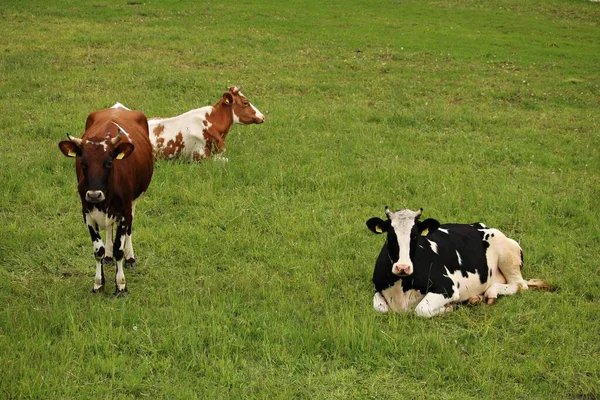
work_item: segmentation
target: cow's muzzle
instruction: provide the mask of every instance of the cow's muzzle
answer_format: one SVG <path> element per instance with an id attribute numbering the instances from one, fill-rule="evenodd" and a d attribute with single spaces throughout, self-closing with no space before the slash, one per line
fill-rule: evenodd
<path id="1" fill-rule="evenodd" d="M 103 191 L 99 190 L 89 190 L 88 192 L 87 190 L 85 197 L 87 202 L 94 203 L 99 203 L 105 200 L 105 195 Z"/>
<path id="2" fill-rule="evenodd" d="M 411 265 L 395 263 L 392 268 L 392 273 L 395 275 L 402 277 L 411 275 L 413 271 L 412 272 L 412 267 Z"/>

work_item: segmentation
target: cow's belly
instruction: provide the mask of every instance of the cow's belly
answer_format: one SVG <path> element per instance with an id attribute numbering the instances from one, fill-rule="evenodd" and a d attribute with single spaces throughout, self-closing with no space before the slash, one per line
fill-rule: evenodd
<path id="1" fill-rule="evenodd" d="M 467 277 L 464 277 L 462 271 L 456 271 L 448 276 L 453 280 L 455 289 L 458 293 L 458 296 L 455 295 L 454 301 L 458 302 L 462 302 L 467 300 L 474 296 L 483 295 L 487 289 L 492 285 L 492 279 L 485 279 L 485 283 L 481 283 L 480 277 L 478 273 L 473 273 L 467 272 Z"/>

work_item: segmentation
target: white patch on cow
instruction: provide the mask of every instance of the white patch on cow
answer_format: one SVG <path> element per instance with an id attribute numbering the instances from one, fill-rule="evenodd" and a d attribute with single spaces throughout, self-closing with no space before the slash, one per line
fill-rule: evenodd
<path id="1" fill-rule="evenodd" d="M 415 310 L 416 314 L 423 317 L 432 317 L 437 315 L 446 313 L 453 310 L 455 308 L 451 305 L 452 299 L 448 298 L 441 294 L 437 293 L 430 292 L 420 301 Z"/>
<path id="2" fill-rule="evenodd" d="M 207 118 L 213 111 L 213 106 L 207 106 L 192 110 L 178 116 L 170 118 L 153 118 L 148 120 L 149 130 L 151 143 L 155 152 L 162 155 L 170 140 L 175 142 L 178 134 L 181 133 L 184 146 L 181 152 L 178 156 L 191 161 L 194 159 L 194 153 L 199 153 L 203 158 L 205 153 L 206 140 L 203 133 L 205 129 L 210 128 L 211 124 L 207 122 Z"/>
<path id="3" fill-rule="evenodd" d="M 131 138 L 128 132 L 118 124 L 117 123 L 113 121 L 113 122 L 118 128 L 120 130 L 125 134 L 129 142 L 130 141 L 131 143 Z"/>
<path id="4" fill-rule="evenodd" d="M 92 145 L 102 147 L 103 151 L 106 152 L 108 148 L 108 144 L 107 140 L 104 140 L 99 142 L 85 141 L 85 144 L 90 145 Z"/>
<path id="5" fill-rule="evenodd" d="M 447 229 L 443 228 L 438 228 L 438 231 L 446 234 L 449 234 L 449 231 Z"/>
<path id="6" fill-rule="evenodd" d="M 86 222 L 89 226 L 93 223 L 97 224 L 101 229 L 105 229 L 116 222 L 116 220 L 114 217 L 110 217 L 103 211 L 98 210 L 96 207 L 94 207 L 86 212 Z"/>
<path id="7" fill-rule="evenodd" d="M 122 104 L 123 103 L 118 102 L 116 103 L 112 106 L 110 107 L 115 109 L 118 108 L 122 108 L 127 110 L 131 110 Z"/>
<path id="8" fill-rule="evenodd" d="M 459 252 L 458 251 L 457 249 L 456 252 L 458 263 L 459 266 L 462 266 L 462 259 Z"/>
<path id="9" fill-rule="evenodd" d="M 241 123 L 238 117 L 234 111 L 233 110 L 232 108 L 232 112 L 233 122 L 235 124 L 241 124 Z"/>
<path id="10" fill-rule="evenodd" d="M 450 273 L 446 267 L 446 276 L 450 278 L 454 283 L 453 287 L 454 291 L 453 295 L 451 299 L 454 302 L 460 302 L 465 301 L 474 296 L 480 295 L 484 293 L 490 285 L 490 282 L 487 282 L 487 276 L 484 283 L 482 284 L 478 273 L 466 272 L 467 277 L 463 277 L 463 271 L 458 270 L 452 273 Z"/>
<path id="11" fill-rule="evenodd" d="M 431 250 L 435 253 L 438 254 L 438 248 L 437 243 L 434 242 L 428 239 L 426 240 L 429 242 Z"/>
<path id="12" fill-rule="evenodd" d="M 384 297 L 378 292 L 376 292 L 373 298 L 373 303 L 374 309 L 378 312 L 385 313 L 389 311 L 389 309 L 386 302 Z"/>
<path id="13" fill-rule="evenodd" d="M 101 260 L 99 259 L 100 260 L 96 260 L 96 270 L 93 289 L 95 291 L 99 290 L 103 285 L 102 284 L 103 269 Z"/>
<path id="14" fill-rule="evenodd" d="M 123 259 L 117 261 L 116 283 L 116 284 L 119 291 L 122 291 L 126 289 L 126 283 L 123 266 Z"/>

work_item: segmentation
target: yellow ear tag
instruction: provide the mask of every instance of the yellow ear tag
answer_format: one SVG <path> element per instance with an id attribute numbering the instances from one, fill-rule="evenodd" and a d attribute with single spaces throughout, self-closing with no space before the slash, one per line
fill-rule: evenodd
<path id="1" fill-rule="evenodd" d="M 116 159 L 120 160 L 124 158 L 125 157 L 125 153 L 121 152 L 123 153 L 119 153 L 116 157 Z"/>
<path id="2" fill-rule="evenodd" d="M 376 232 L 381 233 L 383 233 L 383 231 L 379 225 L 378 225 L 375 227 L 376 231 Z"/>
<path id="3" fill-rule="evenodd" d="M 69 150 L 67 155 L 69 156 L 67 157 L 76 157 L 77 155 L 74 151 L 70 150 Z"/>
<path id="4" fill-rule="evenodd" d="M 428 228 L 424 229 L 421 233 L 421 236 L 426 236 L 429 232 Z"/>

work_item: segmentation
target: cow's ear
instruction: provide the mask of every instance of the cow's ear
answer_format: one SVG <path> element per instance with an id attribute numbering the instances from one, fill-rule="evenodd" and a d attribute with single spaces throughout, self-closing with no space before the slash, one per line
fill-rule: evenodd
<path id="1" fill-rule="evenodd" d="M 59 148 L 64 155 L 68 157 L 72 157 L 81 156 L 81 151 L 80 147 L 76 145 L 76 144 L 69 140 L 70 141 L 61 141 L 59 144 Z"/>
<path id="2" fill-rule="evenodd" d="M 114 158 L 119 160 L 128 157 L 134 150 L 134 146 L 132 143 L 126 142 L 118 145 L 115 149 L 114 154 Z"/>
<path id="3" fill-rule="evenodd" d="M 381 234 L 387 231 L 387 230 L 389 226 L 389 221 L 385 221 L 377 217 L 373 217 L 366 222 L 368 228 L 373 232 L 377 234 Z"/>
<path id="4" fill-rule="evenodd" d="M 440 223 L 436 220 L 431 218 L 429 218 L 421 222 L 418 222 L 417 225 L 419 233 L 421 236 L 425 236 L 435 231 L 440 227 Z"/>
<path id="5" fill-rule="evenodd" d="M 228 92 L 224 92 L 226 93 L 223 93 L 223 100 L 225 104 L 230 105 L 232 104 L 234 100 L 232 94 Z"/>

